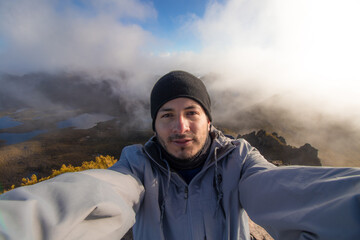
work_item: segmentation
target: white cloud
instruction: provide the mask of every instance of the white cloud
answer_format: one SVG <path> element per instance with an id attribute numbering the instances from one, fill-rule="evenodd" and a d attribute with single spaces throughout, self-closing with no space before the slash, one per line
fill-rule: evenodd
<path id="1" fill-rule="evenodd" d="M 353 89 L 359 89 L 360 72 L 358 66 L 360 51 L 360 31 L 358 30 L 360 3 L 354 0 L 319 0 L 315 1 L 307 0 L 302 1 L 292 0 L 285 1 L 276 0 L 253 1 L 249 0 L 229 0 L 224 3 L 210 2 L 203 19 L 195 19 L 190 26 L 202 43 L 202 51 L 197 60 L 199 68 L 206 69 L 220 73 L 225 81 L 221 85 L 233 86 L 238 83 L 243 87 L 257 89 L 264 94 L 274 94 L 282 91 L 307 92 L 311 94 L 294 94 L 315 99 L 317 94 L 320 99 L 325 97 L 333 104 L 343 105 L 355 103 L 360 105 L 360 99 Z M 332 97 L 336 94 L 336 98 Z"/>
<path id="2" fill-rule="evenodd" d="M 4 42 L 2 53 L 0 59 L 1 71 L 17 73 L 24 73 L 34 71 L 76 70 L 113 69 L 117 68 L 124 69 L 136 63 L 137 59 L 148 45 L 154 38 L 150 33 L 145 31 L 138 25 L 129 23 L 125 24 L 120 20 L 130 18 L 141 21 L 156 16 L 156 11 L 149 5 L 145 5 L 137 1 L 91 1 L 87 2 L 93 11 L 86 11 L 80 8 L 71 7 L 59 1 L 47 1 L 43 0 L 29 1 L 1 1 L 0 6 L 0 35 Z M 58 7 L 60 3 L 64 5 Z"/>
<path id="3" fill-rule="evenodd" d="M 234 109 L 246 109 L 256 102 L 269 109 L 274 107 L 274 113 L 268 116 L 283 118 L 294 123 L 293 133 L 286 131 L 286 139 L 293 140 L 300 136 L 300 141 L 308 141 L 320 148 L 322 154 L 330 147 L 339 151 L 338 162 L 345 158 L 340 151 L 348 146 L 355 146 L 360 140 L 359 124 L 360 114 L 358 110 L 360 106 L 360 72 L 358 67 L 360 52 L 360 33 L 358 25 L 360 21 L 360 2 L 353 0 L 301 0 L 266 0 L 262 1 L 240 0 L 229 0 L 224 3 L 210 2 L 204 17 L 189 24 L 202 44 L 202 51 L 196 59 L 196 69 L 215 72 L 220 80 L 214 83 L 213 89 L 231 89 L 228 95 L 238 93 L 238 99 L 233 95 L 231 99 L 225 98 L 227 102 L 218 101 L 219 108 L 216 114 L 224 119 L 230 119 L 228 113 L 232 115 L 235 122 L 242 120 L 240 115 L 236 115 Z M 354 134 L 347 139 L 343 132 L 336 132 L 336 123 Z M 287 114 L 277 116 L 277 108 L 286 109 Z M 269 104 L 279 97 L 282 101 L 275 101 L 275 105 Z M 355 152 L 352 156 L 357 156 L 357 146 Z M 264 122 L 270 125 L 275 123 L 268 123 L 265 118 Z M 250 122 L 259 119 L 249 119 Z M 359 164 L 355 157 L 351 157 Z"/>

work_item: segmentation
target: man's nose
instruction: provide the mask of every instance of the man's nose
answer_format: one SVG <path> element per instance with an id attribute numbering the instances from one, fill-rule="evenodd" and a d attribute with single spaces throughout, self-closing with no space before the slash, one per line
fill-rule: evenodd
<path id="1" fill-rule="evenodd" d="M 180 134 L 187 132 L 189 129 L 189 123 L 187 119 L 183 116 L 179 116 L 176 120 L 175 126 L 174 128 L 174 132 Z"/>

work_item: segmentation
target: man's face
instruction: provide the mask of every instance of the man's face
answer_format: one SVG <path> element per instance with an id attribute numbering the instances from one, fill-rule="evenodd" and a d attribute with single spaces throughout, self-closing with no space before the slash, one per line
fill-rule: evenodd
<path id="1" fill-rule="evenodd" d="M 155 121 L 155 128 L 158 140 L 164 149 L 170 154 L 179 159 L 187 159 L 194 156 L 201 150 L 204 145 L 210 129 L 210 122 L 202 107 L 195 101 L 188 98 L 176 98 L 164 104 L 158 111 Z"/>

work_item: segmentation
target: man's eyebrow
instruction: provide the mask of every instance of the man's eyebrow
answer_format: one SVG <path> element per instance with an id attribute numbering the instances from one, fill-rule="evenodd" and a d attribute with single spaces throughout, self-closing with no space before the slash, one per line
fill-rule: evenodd
<path id="1" fill-rule="evenodd" d="M 173 109 L 171 108 L 161 108 L 160 107 L 159 112 L 164 112 L 173 111 Z"/>
<path id="2" fill-rule="evenodd" d="M 187 107 L 186 106 L 185 110 L 194 109 L 199 107 L 195 105 L 191 105 Z"/>
<path id="3" fill-rule="evenodd" d="M 160 107 L 159 112 L 167 112 L 172 111 L 175 109 L 171 108 L 161 108 Z M 184 110 L 187 110 L 199 108 L 199 107 L 195 105 L 191 105 L 189 106 L 184 108 Z"/>

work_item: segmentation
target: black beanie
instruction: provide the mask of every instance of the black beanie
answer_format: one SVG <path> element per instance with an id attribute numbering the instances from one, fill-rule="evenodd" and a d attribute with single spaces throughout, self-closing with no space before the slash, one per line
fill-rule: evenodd
<path id="1" fill-rule="evenodd" d="M 182 97 L 189 98 L 196 101 L 201 105 L 204 110 L 210 121 L 212 120 L 211 115 L 211 103 L 210 98 L 205 86 L 202 81 L 198 78 L 189 73 L 182 71 L 172 71 L 159 79 L 154 86 L 151 93 L 151 97 L 150 101 L 151 107 L 152 127 L 155 132 L 155 121 L 157 113 L 161 106 L 167 102 L 176 98 Z"/>

